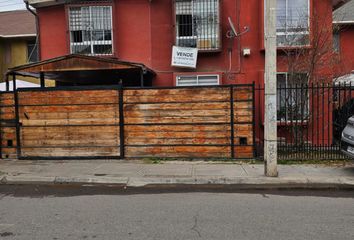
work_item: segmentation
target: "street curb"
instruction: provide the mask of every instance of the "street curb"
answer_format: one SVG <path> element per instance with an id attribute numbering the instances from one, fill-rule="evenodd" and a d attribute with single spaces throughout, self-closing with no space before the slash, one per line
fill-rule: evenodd
<path id="1" fill-rule="evenodd" d="M 138 189 L 142 188 L 147 189 L 177 189 L 186 188 L 198 190 L 209 189 L 209 190 L 216 189 L 240 189 L 244 190 L 273 189 L 341 189 L 354 190 L 354 179 L 350 178 L 307 178 L 303 179 L 293 178 L 269 178 L 265 177 L 243 178 L 204 178 L 157 178 L 135 177 L 131 178 L 125 177 L 49 177 L 27 176 L 4 176 L 0 178 L 0 185 L 71 185 L 94 186 L 100 186 L 104 185 L 109 186 L 122 186 L 126 188 Z"/>

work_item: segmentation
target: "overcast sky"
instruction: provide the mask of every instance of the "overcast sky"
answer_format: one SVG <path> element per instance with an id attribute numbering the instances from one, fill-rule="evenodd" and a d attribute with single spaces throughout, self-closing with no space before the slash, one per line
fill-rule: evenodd
<path id="1" fill-rule="evenodd" d="M 20 9 L 25 9 L 25 5 L 23 1 L 24 0 L 0 0 L 0 11 L 6 11 Z"/>

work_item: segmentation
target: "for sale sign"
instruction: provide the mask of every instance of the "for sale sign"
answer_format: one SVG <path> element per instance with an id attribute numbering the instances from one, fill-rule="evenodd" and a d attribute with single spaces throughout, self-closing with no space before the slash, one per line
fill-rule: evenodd
<path id="1" fill-rule="evenodd" d="M 172 61 L 171 65 L 177 67 L 196 68 L 197 61 L 198 49 L 196 48 L 189 48 L 183 47 L 173 46 L 172 55 Z"/>

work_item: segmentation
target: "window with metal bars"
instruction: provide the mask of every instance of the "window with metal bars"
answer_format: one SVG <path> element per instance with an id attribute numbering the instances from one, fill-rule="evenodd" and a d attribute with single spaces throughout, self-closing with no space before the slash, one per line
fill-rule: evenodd
<path id="1" fill-rule="evenodd" d="M 219 0 L 175 0 L 176 42 L 176 46 L 198 48 L 199 50 L 210 51 L 220 50 L 221 46 L 220 33 L 220 7 Z"/>
<path id="2" fill-rule="evenodd" d="M 112 6 L 85 6 L 81 7 L 69 7 L 69 18 L 70 40 L 70 45 L 71 53 L 75 53 L 91 55 L 109 55 L 113 53 L 112 36 Z"/>
<path id="3" fill-rule="evenodd" d="M 183 75 L 181 76 L 177 76 L 176 79 L 176 86 L 204 86 L 219 85 L 219 75 Z"/>
<path id="4" fill-rule="evenodd" d="M 278 121 L 298 121 L 307 120 L 309 116 L 309 94 L 307 86 L 308 86 L 308 73 L 277 73 L 277 115 Z"/>

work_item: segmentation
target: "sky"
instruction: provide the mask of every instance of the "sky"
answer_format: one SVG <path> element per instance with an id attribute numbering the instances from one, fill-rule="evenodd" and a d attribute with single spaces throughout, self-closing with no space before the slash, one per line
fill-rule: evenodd
<path id="1" fill-rule="evenodd" d="M 0 0 L 0 12 L 5 11 L 21 9 L 25 9 L 25 5 L 23 1 L 24 0 Z"/>

